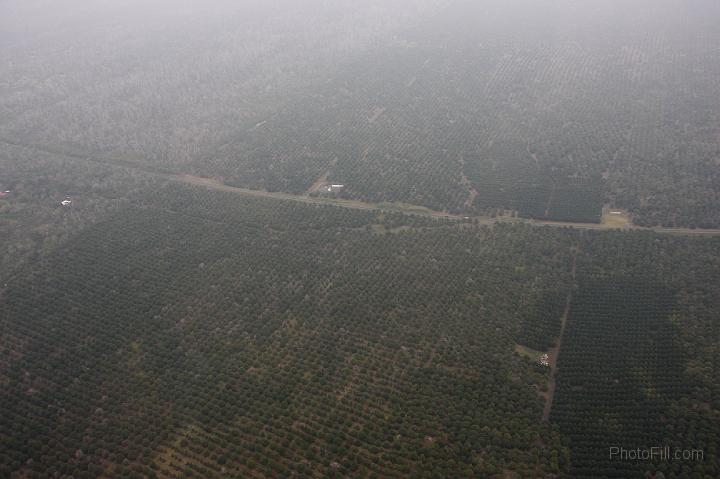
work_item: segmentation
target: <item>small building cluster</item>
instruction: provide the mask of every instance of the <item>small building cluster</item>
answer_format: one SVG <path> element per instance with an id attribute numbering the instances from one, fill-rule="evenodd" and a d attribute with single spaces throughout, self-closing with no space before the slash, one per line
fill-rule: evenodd
<path id="1" fill-rule="evenodd" d="M 332 193 L 341 191 L 344 189 L 345 185 L 341 184 L 331 184 L 326 186 L 326 191 Z"/>
<path id="2" fill-rule="evenodd" d="M 72 205 L 72 201 L 70 199 L 66 199 L 62 201 L 61 200 L 60 205 L 64 207 L 68 207 Z"/>
<path id="3" fill-rule="evenodd" d="M 543 353 L 545 354 L 540 355 L 539 359 L 539 363 L 544 366 L 548 367 L 550 364 L 549 360 L 549 356 L 547 353 Z"/>

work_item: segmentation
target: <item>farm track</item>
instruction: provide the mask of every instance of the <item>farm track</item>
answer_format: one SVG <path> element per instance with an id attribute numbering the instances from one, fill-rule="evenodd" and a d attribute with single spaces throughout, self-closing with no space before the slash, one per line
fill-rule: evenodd
<path id="1" fill-rule="evenodd" d="M 561 327 L 556 345 L 548 352 L 550 357 L 549 364 L 551 369 L 547 392 L 545 396 L 545 404 L 542 417 L 542 422 L 548 422 L 549 420 L 556 389 L 557 363 L 562 344 L 562 340 L 565 332 L 572 302 L 573 289 L 568 292 L 565 308 L 561 320 Z M 573 282 L 575 284 L 577 265 L 577 257 L 580 252 L 579 244 L 573 249 L 572 267 L 571 271 Z"/>
<path id="2" fill-rule="evenodd" d="M 82 154 L 40 146 L 25 144 L 1 138 L 0 143 L 17 147 L 33 149 L 55 155 L 60 155 L 66 158 L 95 163 L 140 172 L 170 181 L 207 188 L 208 189 L 246 196 L 301 202 L 309 204 L 327 205 L 364 210 L 382 210 L 457 220 L 471 219 L 479 224 L 488 225 L 499 223 L 521 223 L 537 226 L 561 227 L 591 230 L 650 231 L 660 234 L 695 236 L 720 236 L 720 229 L 699 229 L 660 227 L 643 227 L 631 225 L 622 227 L 602 224 L 569 222 L 516 218 L 471 217 L 440 211 L 432 210 L 423 206 L 399 203 L 375 203 L 353 200 L 313 197 L 288 193 L 259 190 L 230 186 L 213 179 L 183 174 L 172 173 L 161 169 L 152 169 L 140 166 L 135 162 L 119 159 L 109 159 L 95 158 Z"/>
<path id="3" fill-rule="evenodd" d="M 468 198 L 464 204 L 466 208 L 471 208 L 473 205 L 478 195 L 478 192 L 473 185 L 466 175 L 465 170 L 465 160 L 461 157 L 460 161 L 461 167 L 461 184 L 468 192 Z"/>

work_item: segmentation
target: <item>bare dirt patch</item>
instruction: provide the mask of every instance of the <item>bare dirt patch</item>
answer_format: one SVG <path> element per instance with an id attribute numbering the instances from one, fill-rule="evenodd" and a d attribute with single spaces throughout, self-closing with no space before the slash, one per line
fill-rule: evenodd
<path id="1" fill-rule="evenodd" d="M 321 188 L 327 184 L 327 178 L 329 174 L 329 170 L 327 170 L 312 184 L 305 194 L 308 195 L 311 193 L 319 191 Z"/>
<path id="2" fill-rule="evenodd" d="M 625 228 L 631 226 L 631 221 L 629 213 L 625 210 L 624 210 L 607 206 L 603 208 L 602 224 L 608 227 L 615 228 Z"/>

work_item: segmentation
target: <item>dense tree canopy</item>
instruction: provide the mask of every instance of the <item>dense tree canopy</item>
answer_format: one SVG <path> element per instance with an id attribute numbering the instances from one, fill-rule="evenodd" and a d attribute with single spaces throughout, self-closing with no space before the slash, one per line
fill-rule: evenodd
<path id="1" fill-rule="evenodd" d="M 720 229 L 720 200 L 720 3 L 715 0 L 275 0 L 157 1 L 61 1 L 0 0 L 0 478 L 493 478 L 720 478 Z M 695 453 L 692 458 L 625 460 L 610 456 L 612 448 L 645 449 L 655 447 Z"/>
<path id="2" fill-rule="evenodd" d="M 631 411 L 623 438 L 654 437 L 660 413 L 679 426 L 663 430 L 660 439 L 707 448 L 704 464 L 666 468 L 679 473 L 716 470 L 714 411 L 717 407 L 717 378 L 709 375 L 718 335 L 712 308 L 717 306 L 717 241 L 664 237 L 643 233 L 581 234 L 575 230 L 499 224 L 492 228 L 400 215 L 386 228 L 384 214 L 243 197 L 167 184 L 88 226 L 11 279 L 2 293 L 0 320 L 3 330 L 0 370 L 3 431 L 13 431 L 2 441 L 2 475 L 71 474 L 75 477 L 216 477 L 253 474 L 261 476 L 498 477 L 510 471 L 526 478 L 578 473 L 596 466 L 584 444 L 607 427 L 591 422 L 605 408 L 618 408 L 626 402 L 646 412 L 645 424 Z M 549 370 L 514 352 L 518 343 L 545 350 L 556 337 L 566 294 L 578 287 L 560 362 L 559 388 L 551 423 L 540 422 Z M 624 381 L 645 381 L 632 387 L 655 388 L 657 401 L 623 386 L 593 394 L 609 357 L 623 364 Z M 632 301 L 648 321 L 657 323 L 657 337 L 643 335 L 643 321 L 623 327 Z M 613 322 L 600 341 L 591 328 L 604 316 Z M 577 287 L 571 275 L 572 253 L 579 245 Z M 704 330 L 703 338 L 681 332 L 690 327 Z M 622 312 L 591 306 L 598 299 Z M 646 372 L 636 377 L 634 360 Z M 663 289 L 672 286 L 678 295 L 667 295 Z"/>
<path id="3" fill-rule="evenodd" d="M 0 33 L 26 38 L 0 45 L 0 138 L 11 142 L 110 158 L 115 162 L 221 179 L 230 185 L 304 194 L 326 180 L 346 185 L 345 197 L 374 201 L 399 201 L 466 214 L 485 214 L 500 209 L 517 211 L 520 216 L 597 223 L 603 203 L 628 210 L 638 225 L 720 227 L 720 146 L 718 139 L 720 7 L 715 0 L 633 0 L 620 7 L 615 1 L 455 0 L 336 2 L 309 1 L 313 6 L 284 0 L 275 2 L 218 2 L 222 8 L 192 10 L 186 19 L 181 8 L 145 12 L 141 22 L 132 17 L 131 6 L 89 24 L 69 7 L 65 25 L 81 22 L 82 28 L 51 28 L 34 12 L 23 31 L 12 15 L 0 25 Z M 31 28 L 50 28 L 50 32 L 40 36 Z"/>

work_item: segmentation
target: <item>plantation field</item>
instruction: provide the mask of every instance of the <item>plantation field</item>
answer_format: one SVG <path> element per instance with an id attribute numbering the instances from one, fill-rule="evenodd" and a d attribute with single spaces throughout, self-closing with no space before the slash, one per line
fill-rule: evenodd
<path id="1" fill-rule="evenodd" d="M 513 355 L 514 315 L 530 277 L 517 271 L 534 271 L 544 284 L 562 284 L 567 256 L 541 247 L 546 234 L 529 227 L 466 230 L 431 219 L 406 232 L 377 234 L 369 226 L 383 220 L 371 212 L 252 199 L 171 185 L 91 227 L 7 285 L 0 314 L 4 332 L 0 373 L 3 383 L 3 431 L 15 431 L 2 442 L 3 476 L 55 471 L 84 478 L 100 475 L 221 477 L 226 473 L 267 477 L 298 475 L 434 476 L 443 471 L 494 475 L 512 460 L 519 469 L 550 473 L 548 452 L 533 445 L 538 435 L 552 443 L 554 434 L 536 421 L 542 406 L 530 384 L 537 379 L 532 367 Z M 510 423 L 520 426 L 511 434 L 503 432 Z M 529 234 L 538 249 L 524 247 Z M 418 217 L 399 217 L 409 227 Z M 442 414 L 432 405 L 445 404 Z M 564 242 L 560 231 L 553 241 Z"/>
<path id="2" fill-rule="evenodd" d="M 0 5 L 0 479 L 241 478 L 715 479 L 720 476 L 720 4 L 714 0 L 247 0 L 102 1 L 1 0 Z M 618 460 L 610 450 L 655 448 L 695 452 L 693 459 Z"/>
<path id="3" fill-rule="evenodd" d="M 711 375 L 693 373 L 695 358 L 716 354 L 718 333 L 716 312 L 711 305 L 718 301 L 718 283 L 709 277 L 717 266 L 717 245 L 707 244 L 689 254 L 678 249 L 678 245 L 638 238 L 622 242 L 622 252 L 611 252 L 595 241 L 584 241 L 579 257 L 577 290 L 573 296 L 568 324 L 559 358 L 557 391 L 550 418 L 569 439 L 571 460 L 569 470 L 570 477 L 583 478 L 608 477 L 629 478 L 661 473 L 666 477 L 714 477 L 718 472 L 718 441 L 720 437 L 720 424 L 716 414 L 718 389 Z M 655 457 L 647 461 L 624 461 L 610 458 L 610 447 L 636 448 L 667 447 L 672 451 L 701 450 L 702 457 L 693 460 Z"/>
<path id="4" fill-rule="evenodd" d="M 406 203 L 462 215 L 488 215 L 509 209 L 526 218 L 600 224 L 603 204 L 628 211 L 638 226 L 720 228 L 719 118 L 720 76 L 720 7 L 716 1 L 647 0 L 575 2 L 424 0 L 411 7 L 399 0 L 358 5 L 345 1 L 307 9 L 286 0 L 248 10 L 227 4 L 221 13 L 194 12 L 192 30 L 177 12 L 153 12 L 137 24 L 119 14 L 103 20 L 113 26 L 113 37 L 105 37 L 106 24 L 79 30 L 52 30 L 52 35 L 35 36 L 32 23 L 23 33 L 29 40 L 0 45 L 0 75 L 0 138 L 42 148 L 65 148 L 86 156 L 113 157 L 146 169 L 215 178 L 231 186 L 296 194 L 305 193 L 320 180 L 347 185 L 340 197 L 374 203 Z M 137 37 L 158 47 L 142 50 Z M 0 28 L 12 33 L 18 27 L 7 21 Z M 162 14 L 173 20 L 169 28 Z"/>
<path id="5" fill-rule="evenodd" d="M 566 420 L 566 382 L 584 361 L 570 352 L 583 347 L 573 315 L 560 354 L 559 389 L 550 424 L 541 421 L 549 372 L 535 360 L 516 354 L 517 342 L 541 351 L 555 342 L 567 293 L 573 288 L 572 259 L 578 240 L 582 240 L 578 272 L 611 267 L 636 275 L 657 258 L 670 254 L 677 291 L 706 292 L 666 306 L 703 337 L 663 329 L 679 352 L 662 356 L 672 363 L 673 401 L 710 404 L 697 418 L 712 422 L 718 380 L 708 373 L 718 333 L 712 317 L 717 275 L 717 240 L 662 237 L 647 233 L 598 233 L 503 223 L 490 227 L 459 224 L 441 219 L 247 197 L 174 184 L 158 184 L 150 194 L 138 194 L 126 205 L 89 225 L 8 280 L 0 300 L 2 425 L 2 476 L 40 476 L 46 472 L 85 477 L 344 477 L 423 477 L 454 476 L 501 477 L 511 471 L 523 477 L 552 477 L 580 470 L 587 454 Z M 578 277 L 580 304 L 592 293 L 613 305 L 604 288 Z M 642 261 L 610 253 L 627 245 L 652 246 Z M 672 439 L 709 447 L 709 436 L 689 436 L 679 429 Z M 613 407 L 624 397 L 593 395 Z M 717 458 L 708 454 L 705 471 L 717 471 Z M 582 259 L 594 248 L 598 259 Z"/>

